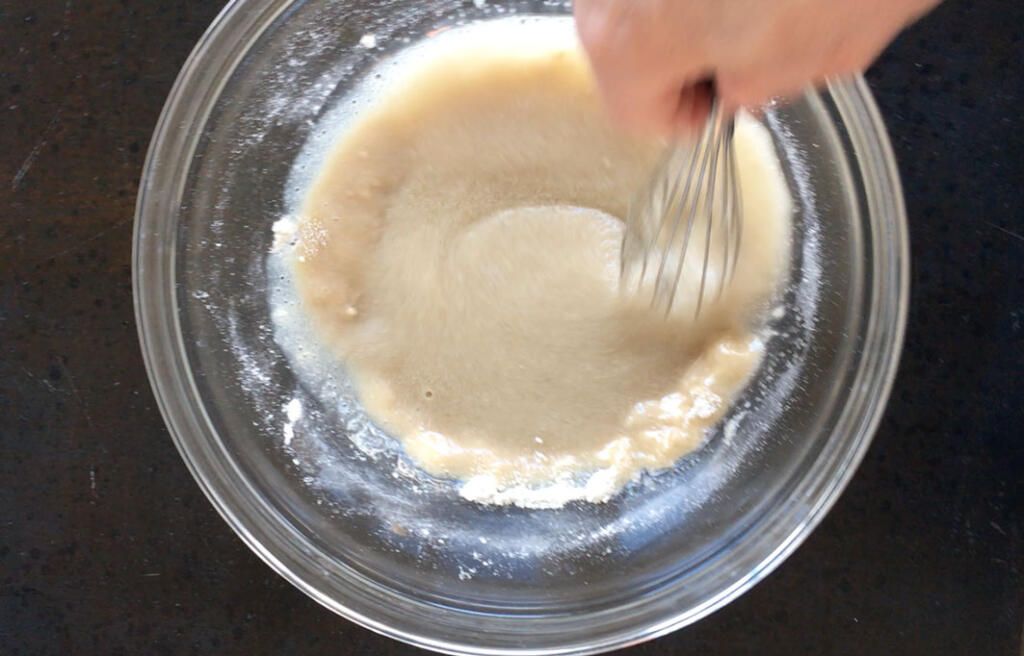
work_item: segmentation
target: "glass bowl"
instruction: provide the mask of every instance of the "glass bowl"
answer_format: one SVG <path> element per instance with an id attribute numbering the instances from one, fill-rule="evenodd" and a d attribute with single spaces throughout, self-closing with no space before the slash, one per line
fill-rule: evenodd
<path id="1" fill-rule="evenodd" d="M 351 90 L 394 61 L 394 54 L 440 29 L 480 19 L 568 21 L 569 3 L 558 1 L 236 0 L 227 6 L 188 59 L 168 99 L 147 157 L 137 205 L 133 265 L 135 304 L 143 352 L 156 398 L 184 460 L 213 504 L 244 541 L 277 572 L 329 609 L 375 631 L 424 647 L 458 654 L 590 654 L 644 641 L 694 622 L 737 597 L 779 565 L 821 520 L 849 479 L 868 446 L 888 395 L 901 348 L 907 306 L 908 244 L 900 187 L 886 132 L 863 80 L 842 81 L 764 114 L 796 205 L 789 281 L 770 320 L 766 360 L 734 408 L 700 449 L 669 470 L 645 475 L 606 504 L 574 503 L 556 511 L 484 506 L 461 500 L 454 484 L 416 471 L 388 438 L 337 406 L 344 376 L 313 380 L 295 364 L 318 353 L 285 352 L 274 337 L 282 319 L 273 312 L 275 295 L 287 294 L 288 276 L 268 257 L 274 238 L 272 226 L 296 205 L 332 132 L 330 117 L 361 107 Z"/>

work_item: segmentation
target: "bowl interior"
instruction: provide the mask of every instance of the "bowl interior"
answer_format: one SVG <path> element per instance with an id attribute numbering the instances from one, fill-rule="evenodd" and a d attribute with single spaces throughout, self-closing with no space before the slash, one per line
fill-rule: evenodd
<path id="1" fill-rule="evenodd" d="M 460 652 L 591 651 L 645 638 L 701 617 L 757 580 L 791 549 L 845 481 L 868 439 L 888 378 L 865 380 L 865 368 L 889 366 L 900 341 L 890 337 L 880 364 L 865 363 L 864 352 L 878 318 L 879 287 L 891 283 L 891 255 L 879 256 L 889 231 L 900 237 L 901 215 L 868 216 L 864 178 L 834 94 L 814 95 L 765 115 L 790 188 L 795 208 L 789 281 L 770 320 L 767 357 L 755 380 L 702 448 L 666 471 L 646 475 L 606 504 L 576 503 L 555 511 L 483 506 L 460 500 L 455 484 L 423 475 L 344 398 L 348 390 L 343 371 L 312 374 L 302 363 L 326 359 L 312 339 L 300 349 L 280 342 L 281 330 L 302 331 L 292 304 L 289 273 L 270 253 L 275 222 L 293 211 L 343 113 L 360 109 L 352 91 L 430 31 L 479 19 L 569 21 L 563 2 L 396 2 L 391 0 L 282 2 L 259 0 L 230 6 L 184 72 L 151 156 L 140 204 L 136 266 L 141 330 L 159 398 L 184 455 L 215 504 L 256 551 L 297 585 L 334 610 L 371 627 L 425 646 Z M 170 346 L 163 352 L 146 327 L 157 321 Z M 868 395 L 850 415 L 855 395 Z M 174 125 L 174 110 L 191 122 Z"/>

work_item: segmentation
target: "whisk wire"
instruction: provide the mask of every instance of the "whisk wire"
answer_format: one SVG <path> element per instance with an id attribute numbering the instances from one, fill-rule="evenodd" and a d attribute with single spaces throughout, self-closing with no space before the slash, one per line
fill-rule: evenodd
<path id="1" fill-rule="evenodd" d="M 699 315 L 713 292 L 717 300 L 735 275 L 742 235 L 742 208 L 737 167 L 732 145 L 735 127 L 732 117 L 725 115 L 719 104 L 714 102 L 708 119 L 691 148 L 677 143 L 664 154 L 652 177 L 630 204 L 622 246 L 621 279 L 624 290 L 638 292 L 644 288 L 649 274 L 653 274 L 652 308 L 662 306 L 667 316 L 679 295 L 682 276 L 693 277 L 694 299 L 694 317 Z M 689 275 L 685 263 L 692 257 L 697 257 L 700 264 L 699 279 Z M 703 240 L 693 233 L 703 227 Z M 720 249 L 722 261 L 712 264 L 712 258 L 718 259 Z M 691 252 L 703 245 L 700 254 Z"/>
<path id="2" fill-rule="evenodd" d="M 678 205 L 669 235 L 664 244 L 664 252 L 668 253 L 675 240 L 681 218 L 687 209 L 686 199 L 690 197 L 691 185 L 694 181 L 694 175 L 697 174 L 697 189 L 702 185 L 707 161 L 703 157 L 699 169 L 694 165 L 703 148 L 705 142 L 711 138 L 710 130 L 704 129 L 701 134 L 696 147 L 692 150 L 688 164 L 680 169 L 677 179 L 681 178 L 683 171 L 687 172 L 686 183 L 681 195 L 670 197 L 670 204 L 667 209 L 671 210 L 673 202 Z M 681 275 L 696 216 L 696 204 L 691 209 L 686 225 L 672 289 L 666 299 L 667 304 L 666 313 L 671 309 L 672 300 L 677 290 L 678 278 Z M 656 279 L 652 300 L 652 307 L 658 303 L 665 283 L 665 268 L 668 261 L 668 257 L 661 257 Z M 662 228 L 668 223 L 662 219 L 658 227 Z M 660 242 L 656 238 L 652 244 L 656 249 Z M 649 248 L 645 258 L 653 252 Z M 658 236 L 662 233 L 659 229 Z"/>
<path id="3" fill-rule="evenodd" d="M 698 295 L 696 303 L 694 315 L 699 316 L 703 304 L 708 274 L 709 259 L 711 252 L 711 240 L 714 221 L 715 196 L 720 152 L 724 142 L 720 133 L 721 125 L 716 104 L 709 122 L 717 137 L 713 139 L 712 158 L 709 177 L 708 196 L 706 203 L 708 215 L 705 230 L 705 239 Z M 673 289 L 673 298 L 677 288 L 682 271 L 679 269 L 677 274 Z M 697 205 L 702 199 L 695 197 L 692 202 Z M 724 285 L 718 285 L 718 292 L 720 293 Z"/>
<path id="4" fill-rule="evenodd" d="M 678 289 L 679 280 L 683 273 L 693 231 L 696 223 L 699 206 L 699 193 L 691 193 L 688 187 L 680 198 L 680 206 L 689 208 L 689 216 L 675 271 L 672 277 L 672 290 L 664 300 L 666 314 L 670 312 Z M 699 153 L 701 161 L 697 177 L 695 189 L 699 190 L 703 188 L 711 153 L 711 146 L 714 142 L 714 121 L 710 118 L 702 133 L 701 138 L 694 150 L 695 158 Z M 671 240 L 664 245 L 664 250 L 661 254 L 663 263 L 669 259 L 673 243 Z M 656 284 L 655 297 L 658 297 Z"/>
<path id="5" fill-rule="evenodd" d="M 737 170 L 733 148 L 729 147 L 726 151 L 729 169 L 733 183 L 730 188 L 731 203 L 732 212 L 727 213 L 726 217 L 730 222 L 730 234 L 733 238 L 731 267 L 727 267 L 728 273 L 727 283 L 732 281 L 737 265 L 742 241 L 743 223 L 742 219 L 743 215 L 741 187 L 741 183 Z M 729 125 L 728 138 L 731 144 L 735 129 L 734 121 L 730 121 Z"/>

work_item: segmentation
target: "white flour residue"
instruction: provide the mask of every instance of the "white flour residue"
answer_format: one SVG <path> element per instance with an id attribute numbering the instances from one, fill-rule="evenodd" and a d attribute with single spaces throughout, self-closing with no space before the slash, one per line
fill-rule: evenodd
<path id="1" fill-rule="evenodd" d="M 292 398 L 285 407 L 286 421 L 283 426 L 283 442 L 285 446 L 289 446 L 294 438 L 295 434 L 295 424 L 302 418 L 303 412 L 302 402 L 297 398 Z"/>
<path id="2" fill-rule="evenodd" d="M 555 509 L 560 508 L 573 501 L 585 501 L 591 503 L 603 503 L 612 498 L 621 486 L 618 471 L 614 468 L 599 469 L 590 474 L 582 485 L 572 480 L 557 481 L 541 488 L 533 488 L 521 485 L 500 489 L 494 476 L 486 474 L 474 476 L 461 485 L 458 492 L 463 499 L 479 503 L 497 505 L 513 505 L 524 508 L 539 509 Z"/>
<path id="3" fill-rule="evenodd" d="M 270 252 L 274 253 L 282 251 L 285 247 L 294 245 L 296 237 L 296 232 L 298 228 L 298 222 L 295 216 L 288 215 L 276 221 L 272 226 L 273 240 Z"/>
<path id="4" fill-rule="evenodd" d="M 802 236 L 802 277 L 794 282 L 797 284 L 795 308 L 805 325 L 808 336 L 813 333 L 822 285 L 822 266 L 820 260 L 821 249 L 818 212 L 816 201 L 816 195 L 804 154 L 801 147 L 789 127 L 782 123 L 777 113 L 769 110 L 765 115 L 765 121 L 775 136 L 775 142 L 781 146 L 785 154 L 785 160 L 790 166 L 796 188 L 794 196 L 802 206 L 803 229 Z M 784 314 L 785 310 L 781 306 L 773 312 L 773 318 L 782 319 L 774 313 Z"/>

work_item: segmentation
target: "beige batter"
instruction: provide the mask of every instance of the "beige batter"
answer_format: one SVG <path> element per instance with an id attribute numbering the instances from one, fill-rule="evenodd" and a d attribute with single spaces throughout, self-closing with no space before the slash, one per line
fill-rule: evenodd
<path id="1" fill-rule="evenodd" d="M 745 212 L 744 243 L 734 284 L 696 323 L 688 312 L 666 318 L 618 290 L 619 248 L 627 202 L 649 173 L 661 145 L 630 139 L 614 129 L 601 111 L 586 64 L 575 47 L 515 52 L 477 47 L 430 58 L 390 90 L 345 133 L 307 195 L 299 227 L 294 271 L 304 305 L 322 338 L 345 363 L 372 418 L 400 440 L 409 456 L 430 474 L 464 480 L 463 496 L 485 502 L 554 507 L 574 498 L 603 502 L 643 469 L 665 468 L 700 444 L 705 429 L 715 423 L 761 361 L 761 343 L 749 328 L 775 288 L 788 253 L 789 199 L 766 133 L 751 120 L 740 121 L 736 143 Z"/>

